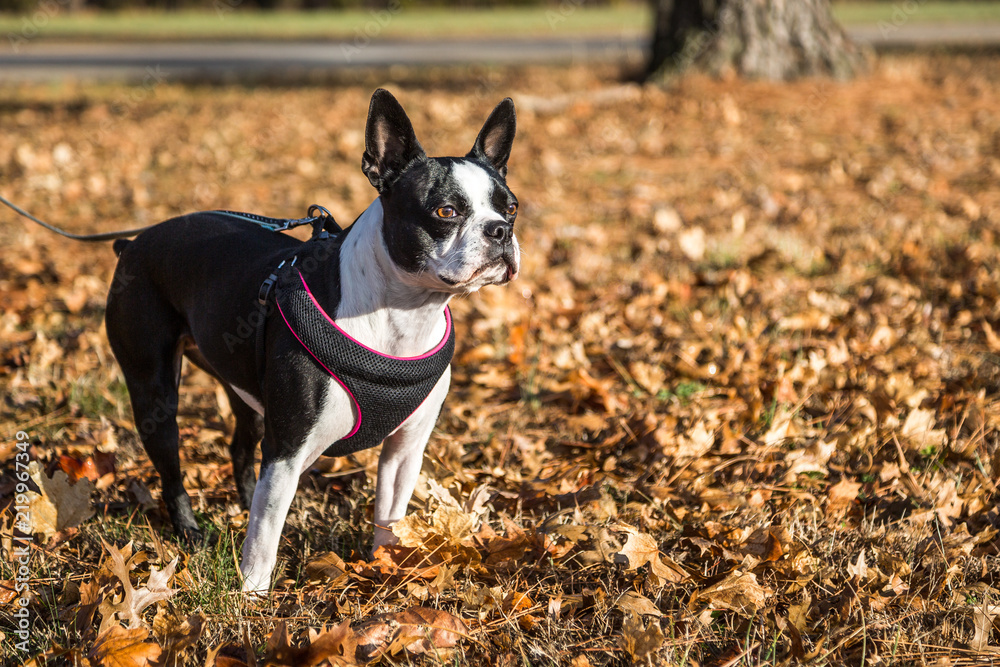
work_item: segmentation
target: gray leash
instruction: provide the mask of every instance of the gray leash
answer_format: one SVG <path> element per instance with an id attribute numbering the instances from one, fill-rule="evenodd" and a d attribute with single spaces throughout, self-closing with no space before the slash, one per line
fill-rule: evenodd
<path id="1" fill-rule="evenodd" d="M 4 204 L 22 216 L 61 236 L 80 241 L 93 242 L 105 241 L 134 236 L 149 228 L 149 226 L 140 228 L 115 232 L 110 232 L 84 235 L 71 233 L 51 225 L 34 216 L 1 196 L 0 197 L 0 203 Z"/>
<path id="2" fill-rule="evenodd" d="M 270 218 L 253 214 L 228 211 L 210 211 L 214 213 L 221 214 L 251 222 L 271 231 L 284 231 L 299 226 L 309 224 L 314 225 L 314 236 L 324 230 L 333 233 L 341 229 L 332 216 L 323 206 L 313 205 L 308 209 L 306 218 L 294 219 L 284 219 Z M 153 226 L 153 225 L 128 230 L 91 234 L 75 234 L 61 229 L 47 223 L 24 210 L 0 195 L 0 202 L 24 217 L 55 233 L 70 239 L 88 242 L 100 242 L 135 236 Z"/>

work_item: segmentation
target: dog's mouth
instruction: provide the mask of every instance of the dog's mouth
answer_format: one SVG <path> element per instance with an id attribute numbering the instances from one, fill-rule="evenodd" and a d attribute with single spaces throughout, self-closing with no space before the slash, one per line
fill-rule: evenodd
<path id="1" fill-rule="evenodd" d="M 516 246 L 500 253 L 491 258 L 485 258 L 466 278 L 463 270 L 454 271 L 444 267 L 436 273 L 437 279 L 447 287 L 449 292 L 462 293 L 476 291 L 481 287 L 488 285 L 505 285 L 516 279 L 519 274 L 519 255 Z M 465 270 L 471 268 L 466 265 Z"/>
<path id="2" fill-rule="evenodd" d="M 494 284 L 505 284 L 510 282 L 516 278 L 519 273 L 515 261 L 511 258 L 501 257 L 494 261 L 483 265 L 476 269 L 468 279 L 460 281 L 443 274 L 438 274 L 438 278 L 444 283 L 451 287 L 456 287 L 462 285 L 467 285 L 473 283 L 484 274 L 502 267 L 503 269 L 503 274 L 498 280 L 490 281 Z"/>
<path id="3" fill-rule="evenodd" d="M 502 278 L 496 284 L 505 284 L 515 279 L 518 273 L 515 263 L 512 258 L 502 257 L 497 260 L 482 267 L 475 272 L 472 278 L 473 280 L 484 272 L 500 267 L 502 267 L 504 271 Z"/>
<path id="4" fill-rule="evenodd" d="M 503 262 L 505 270 L 505 274 L 501 284 L 509 283 L 517 277 L 518 273 L 517 267 L 516 267 L 514 262 L 504 259 Z"/>

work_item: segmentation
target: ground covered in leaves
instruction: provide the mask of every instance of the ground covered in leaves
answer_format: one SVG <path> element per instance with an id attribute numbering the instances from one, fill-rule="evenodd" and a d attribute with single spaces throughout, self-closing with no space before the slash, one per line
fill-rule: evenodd
<path id="1" fill-rule="evenodd" d="M 524 253 L 524 275 L 508 288 L 492 288 L 453 304 L 458 333 L 453 389 L 431 442 L 411 516 L 395 526 L 402 545 L 368 556 L 376 451 L 321 462 L 302 479 L 283 536 L 274 593 L 262 601 L 241 596 L 236 564 L 247 518 L 238 509 L 225 446 L 232 416 L 210 377 L 185 368 L 181 427 L 186 483 L 209 538 L 200 549 L 187 549 L 169 533 L 155 475 L 135 437 L 126 392 L 102 330 L 103 304 L 114 264 L 110 248 L 69 242 L 0 212 L 0 441 L 3 553 L 0 592 L 3 661 L 86 665 L 435 664 L 789 664 L 973 664 L 996 659 L 1000 569 L 996 481 L 1000 463 L 1000 274 L 1000 61 L 955 56 L 886 57 L 869 76 L 852 82 L 755 83 L 688 78 L 667 89 L 622 86 L 616 70 L 600 68 L 396 71 L 311 88 L 186 86 L 152 81 L 132 86 L 27 86 L 4 89 L 0 113 L 0 193 L 75 232 L 117 229 L 197 209 L 224 208 L 295 217 L 317 202 L 349 222 L 374 196 L 359 167 L 368 97 L 382 83 L 397 92 L 430 154 L 464 154 L 493 104 L 510 93 L 520 109 L 509 179 L 522 204 L 518 227 Z M 26 645 L 14 632 L 26 613 L 30 627 Z"/>

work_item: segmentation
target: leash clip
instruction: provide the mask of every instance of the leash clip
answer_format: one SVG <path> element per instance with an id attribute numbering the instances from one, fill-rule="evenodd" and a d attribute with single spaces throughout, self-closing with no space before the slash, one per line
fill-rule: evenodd
<path id="1" fill-rule="evenodd" d="M 257 300 L 261 306 L 266 306 L 271 291 L 277 279 L 277 274 L 286 262 L 283 260 L 276 268 L 274 272 L 269 275 L 268 278 L 264 280 L 259 289 Z"/>
<path id="2" fill-rule="evenodd" d="M 312 219 L 313 229 L 313 238 L 325 238 L 326 235 L 339 233 L 343 230 L 328 209 L 320 205 L 314 204 L 307 209 L 307 219 Z"/>

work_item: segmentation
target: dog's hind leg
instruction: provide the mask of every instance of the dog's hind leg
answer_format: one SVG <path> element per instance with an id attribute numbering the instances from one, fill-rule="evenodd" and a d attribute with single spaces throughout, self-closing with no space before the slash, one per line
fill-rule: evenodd
<path id="1" fill-rule="evenodd" d="M 177 422 L 178 395 L 184 321 L 166 302 L 147 296 L 151 290 L 128 290 L 109 298 L 106 319 L 109 341 L 121 368 L 129 391 L 134 419 L 141 441 L 161 480 L 162 496 L 175 530 L 187 540 L 198 540 L 200 533 L 192 509 L 190 499 L 183 486 L 179 458 L 179 436 Z"/>
<path id="2" fill-rule="evenodd" d="M 191 345 L 184 350 L 184 354 L 195 365 L 214 377 L 221 385 L 226 393 L 231 411 L 235 419 L 235 427 L 229 449 L 233 467 L 234 480 L 237 489 L 240 506 L 249 511 L 252 501 L 256 479 L 253 465 L 256 448 L 264 433 L 264 424 L 263 415 L 249 403 L 254 402 L 258 409 L 262 409 L 255 398 L 229 384 L 218 375 L 196 346 Z"/>
<path id="3" fill-rule="evenodd" d="M 251 508 L 256 482 L 256 477 L 253 464 L 256 448 L 264 433 L 264 418 L 251 407 L 228 386 L 226 390 L 236 424 L 230 447 L 230 452 L 233 464 L 233 473 L 241 507 L 247 510 Z"/>

